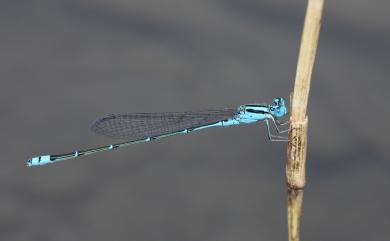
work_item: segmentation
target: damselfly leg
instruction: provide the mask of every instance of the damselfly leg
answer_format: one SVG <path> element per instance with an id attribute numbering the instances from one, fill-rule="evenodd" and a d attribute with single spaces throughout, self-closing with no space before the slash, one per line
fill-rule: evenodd
<path id="1" fill-rule="evenodd" d="M 289 120 L 282 122 L 281 122 L 277 119 L 274 121 L 278 124 L 276 125 L 283 126 L 290 123 L 290 121 Z"/>
<path id="2" fill-rule="evenodd" d="M 274 126 L 277 132 L 278 134 L 279 132 L 279 134 L 288 132 L 291 129 L 289 128 L 284 130 L 280 130 L 279 127 L 280 126 L 285 125 L 291 122 L 287 121 L 282 123 L 279 122 L 279 120 L 273 117 L 269 118 L 272 119 Z"/>
<path id="3" fill-rule="evenodd" d="M 275 135 L 272 134 L 271 131 L 270 125 L 268 119 L 263 120 L 265 121 L 267 128 L 268 133 L 268 137 L 270 141 L 288 141 L 288 137 L 285 136 Z M 272 117 L 271 119 L 273 120 L 274 126 L 277 131 L 278 134 L 280 134 L 288 131 L 288 129 L 286 130 L 280 131 L 277 126 L 276 122 Z"/>

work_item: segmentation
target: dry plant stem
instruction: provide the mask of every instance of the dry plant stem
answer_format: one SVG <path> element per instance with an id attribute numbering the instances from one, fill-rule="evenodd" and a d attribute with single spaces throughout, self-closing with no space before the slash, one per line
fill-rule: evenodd
<path id="1" fill-rule="evenodd" d="M 303 189 L 288 189 L 288 224 L 289 236 L 289 240 L 299 240 L 299 227 L 301 214 L 301 210 L 303 201 L 303 193 L 304 193 Z"/>
<path id="2" fill-rule="evenodd" d="M 303 196 L 304 192 L 303 190 L 305 183 L 305 174 L 307 142 L 307 117 L 304 122 L 291 122 L 291 131 L 289 132 L 288 153 L 288 157 L 286 170 L 288 190 L 288 205 L 287 210 L 289 241 L 299 241 L 299 229 L 300 225 L 301 211 L 303 200 Z"/>
<path id="3" fill-rule="evenodd" d="M 312 71 L 314 63 L 320 29 L 323 6 L 323 0 L 308 0 L 305 21 L 302 36 L 297 68 L 291 110 L 291 115 L 290 119 L 291 123 L 288 146 L 286 171 L 288 190 L 288 219 L 289 241 L 299 241 L 299 229 L 303 196 L 303 189 L 305 185 L 305 174 L 307 143 L 307 135 L 308 119 L 306 114 Z"/>
<path id="4" fill-rule="evenodd" d="M 305 185 L 305 176 L 307 145 L 307 137 L 308 119 L 306 115 L 305 120 L 301 122 L 295 121 L 291 121 L 291 125 L 289 135 L 289 139 L 287 153 L 288 160 L 287 161 L 286 170 L 287 184 L 289 189 L 303 189 Z"/>
<path id="5" fill-rule="evenodd" d="M 316 52 L 321 22 L 323 4 L 323 0 L 309 0 L 306 12 L 304 27 L 301 40 L 301 44 L 298 61 L 295 82 L 291 115 L 292 121 L 302 122 L 305 120 L 310 87 L 310 83 Z"/>

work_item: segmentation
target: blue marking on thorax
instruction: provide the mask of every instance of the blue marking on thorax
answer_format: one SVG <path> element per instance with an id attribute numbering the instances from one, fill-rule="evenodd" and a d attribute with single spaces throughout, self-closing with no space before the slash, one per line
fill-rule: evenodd
<path id="1" fill-rule="evenodd" d="M 241 124 L 249 124 L 257 122 L 272 117 L 272 115 L 269 111 L 269 107 L 268 106 L 260 105 L 245 105 L 240 107 L 240 111 L 236 118 Z"/>

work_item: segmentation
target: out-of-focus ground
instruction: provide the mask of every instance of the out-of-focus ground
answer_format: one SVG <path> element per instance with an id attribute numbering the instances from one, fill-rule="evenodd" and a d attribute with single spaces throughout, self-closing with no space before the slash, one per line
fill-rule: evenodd
<path id="1" fill-rule="evenodd" d="M 306 2 L 231 0 L 203 1 L 164 0 L 110 1 L 62 0 L 22 1 L 5 0 L 0 3 L 0 126 L 1 130 L 0 207 L 0 240 L 70 241 L 74 240 L 201 241 L 287 240 L 286 225 L 285 144 L 267 142 L 265 125 L 214 129 L 165 139 L 158 142 L 137 145 L 121 150 L 33 169 L 25 167 L 24 161 L 34 155 L 61 153 L 113 142 L 89 132 L 89 124 L 98 116 L 113 112 L 181 111 L 214 107 L 231 107 L 254 102 L 270 102 L 275 95 L 287 97 L 292 89 Z M 389 239 L 390 198 L 389 187 L 390 177 L 388 124 L 390 120 L 389 94 L 390 1 L 326 1 L 320 42 L 313 77 L 309 108 L 309 149 L 302 229 L 302 240 L 367 240 L 384 241 Z"/>

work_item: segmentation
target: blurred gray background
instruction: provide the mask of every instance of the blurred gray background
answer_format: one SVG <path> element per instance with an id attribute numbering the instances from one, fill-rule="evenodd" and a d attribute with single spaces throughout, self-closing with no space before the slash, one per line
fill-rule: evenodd
<path id="1" fill-rule="evenodd" d="M 0 212 L 0 240 L 48 240 L 57 241 L 90 240 L 185 241 L 287 240 L 285 167 L 286 145 L 267 141 L 263 124 L 231 128 L 217 128 L 181 136 L 39 168 L 25 168 L 25 160 L 37 155 L 62 153 L 114 142 L 89 132 L 89 125 L 96 117 L 113 112 L 181 111 L 214 107 L 234 107 L 244 103 L 269 102 L 277 95 L 288 97 L 293 85 L 306 1 L 218 0 L 214 1 L 152 0 L 125 1 L 121 0 L 53 0 L 31 1 L 2 0 L 0 4 L 0 121 L 1 125 Z M 302 227 L 302 240 L 390 240 L 389 151 L 388 124 L 390 120 L 388 103 L 390 34 L 389 1 L 344 0 L 326 2 L 322 29 L 311 89 L 309 109 L 309 147 Z"/>

